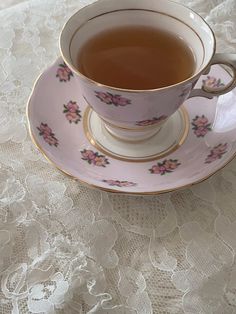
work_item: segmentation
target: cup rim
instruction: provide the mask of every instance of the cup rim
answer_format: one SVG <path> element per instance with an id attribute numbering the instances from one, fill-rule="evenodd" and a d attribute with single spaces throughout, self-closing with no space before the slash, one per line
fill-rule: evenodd
<path id="1" fill-rule="evenodd" d="M 181 86 L 181 85 L 193 80 L 201 75 L 208 67 L 211 62 L 216 51 L 216 38 L 214 33 L 210 25 L 196 12 L 185 5 L 176 2 L 172 0 L 167 0 L 174 4 L 185 8 L 189 11 L 195 14 L 209 29 L 213 39 L 213 50 L 208 62 L 203 68 L 198 71 L 188 78 L 180 82 L 170 85 L 158 88 L 150 89 L 133 89 L 121 88 L 100 83 L 88 77 L 80 72 L 66 57 L 63 52 L 62 43 L 62 39 L 63 33 L 66 27 L 70 22 L 73 17 L 79 12 L 81 12 L 89 7 L 92 7 L 99 3 L 99 2 L 103 0 L 99 0 L 94 2 L 83 7 L 70 16 L 70 17 L 65 23 L 62 28 L 59 38 L 59 47 L 61 55 L 64 61 L 69 68 L 80 77 L 84 80 L 88 81 L 93 84 L 101 88 L 105 88 L 117 91 L 131 93 L 139 93 L 159 91 L 174 87 Z M 70 45 L 75 34 L 78 30 L 78 28 L 75 33 L 71 37 Z M 176 18 L 174 15 L 170 17 Z M 187 27 L 191 28 L 188 24 Z M 86 23 L 90 20 L 88 20 L 84 23 Z M 202 42 L 201 38 L 199 37 L 201 41 Z"/>

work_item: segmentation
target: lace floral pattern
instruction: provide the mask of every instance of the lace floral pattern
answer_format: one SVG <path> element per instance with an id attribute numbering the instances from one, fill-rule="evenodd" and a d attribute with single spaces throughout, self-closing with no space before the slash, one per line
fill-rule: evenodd
<path id="1" fill-rule="evenodd" d="M 35 79 L 59 55 L 58 40 L 62 26 L 70 15 L 90 2 L 86 0 L 31 0 L 0 11 L 0 24 L 2 31 L 0 37 L 0 221 L 0 314 L 44 313 L 49 314 L 107 314 L 183 314 L 234 314 L 236 307 L 236 239 L 235 235 L 236 221 L 236 182 L 235 161 L 209 180 L 185 190 L 156 196 L 124 196 L 103 193 L 83 186 L 55 170 L 41 155 L 31 142 L 26 126 L 25 107 Z M 199 1 L 181 0 L 180 2 L 191 7 L 202 15 L 216 32 L 218 51 L 235 52 L 236 15 L 234 1 L 226 0 Z M 37 131 L 42 133 L 41 139 L 45 138 L 52 149 L 60 149 L 60 141 L 56 148 L 58 134 L 48 122 L 44 120 Z M 75 78 L 62 66 L 60 71 L 53 75 L 59 86 L 72 83 Z M 126 174 L 121 173 L 120 178 L 112 178 L 107 164 L 103 171 L 108 182 L 122 185 Z M 206 158 L 217 158 L 225 152 L 224 140 L 210 157 L 203 156 L 203 163 Z M 68 105 L 68 99 L 63 99 L 59 106 L 62 116 L 63 104 Z M 161 167 L 156 161 L 155 170 L 159 179 Z M 210 86 L 227 81 L 210 80 Z M 167 173 L 166 177 L 171 180 L 175 174 Z M 69 127 L 74 127 L 74 116 Z M 146 175 L 153 176 L 145 167 Z M 119 106 L 126 102 L 119 99 Z M 130 174 L 129 181 L 135 183 Z M 99 169 L 91 166 L 93 172 Z M 88 160 L 83 163 L 88 168 Z"/>

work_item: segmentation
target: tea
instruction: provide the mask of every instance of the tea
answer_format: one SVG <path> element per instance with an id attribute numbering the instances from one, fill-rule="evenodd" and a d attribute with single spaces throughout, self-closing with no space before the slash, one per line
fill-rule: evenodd
<path id="1" fill-rule="evenodd" d="M 97 82 L 107 85 L 119 88 L 140 90 L 160 88 L 180 82 L 188 78 L 194 73 L 195 67 L 195 63 L 194 56 L 190 47 L 180 38 L 168 32 L 153 27 L 137 26 L 129 26 L 125 27 L 120 27 L 104 31 L 91 38 L 81 49 L 78 56 L 78 68 L 81 73 Z"/>

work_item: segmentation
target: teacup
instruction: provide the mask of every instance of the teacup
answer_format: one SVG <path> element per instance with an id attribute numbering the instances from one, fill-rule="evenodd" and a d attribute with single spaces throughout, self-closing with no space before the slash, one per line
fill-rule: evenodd
<path id="1" fill-rule="evenodd" d="M 128 141 L 138 141 L 146 139 L 154 135 L 171 115 L 176 112 L 187 98 L 197 96 L 211 98 L 228 92 L 236 86 L 236 54 L 215 54 L 216 43 L 214 35 L 208 24 L 196 13 L 183 5 L 167 0 L 160 0 L 156 1 L 150 0 L 99 0 L 75 13 L 64 26 L 60 38 L 60 46 L 62 57 L 69 68 L 73 71 L 78 82 L 78 86 L 86 102 L 98 115 L 102 120 L 107 130 L 118 139 Z M 171 31 L 182 38 L 191 48 L 195 57 L 195 73 L 187 79 L 174 85 L 161 88 L 145 90 L 134 90 L 118 88 L 104 85 L 99 82 L 94 81 L 80 73 L 76 67 L 77 57 L 81 48 L 90 38 L 107 29 L 122 26 L 138 25 L 155 27 L 165 31 Z M 213 64 L 222 64 L 227 65 L 232 69 L 233 75 L 232 81 L 226 86 L 218 90 L 193 89 L 200 76 L 207 73 Z"/>

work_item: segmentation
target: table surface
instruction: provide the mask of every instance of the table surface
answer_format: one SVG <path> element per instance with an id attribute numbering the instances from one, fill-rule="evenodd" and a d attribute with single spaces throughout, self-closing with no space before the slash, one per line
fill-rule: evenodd
<path id="1" fill-rule="evenodd" d="M 35 0 L 27 1 L 7 0 L 0 5 L 0 196 L 0 313 L 98 313 L 125 314 L 210 313 L 229 314 L 236 313 L 236 161 L 231 162 L 226 168 L 210 179 L 192 188 L 156 197 L 138 197 L 111 195 L 86 188 L 55 170 L 41 155 L 33 145 L 27 131 L 25 109 L 35 78 L 59 56 L 58 37 L 63 24 L 71 14 L 86 4 L 88 0 Z M 218 52 L 236 52 L 236 0 L 187 0 L 181 1 L 201 14 L 212 27 L 216 35 Z"/>

